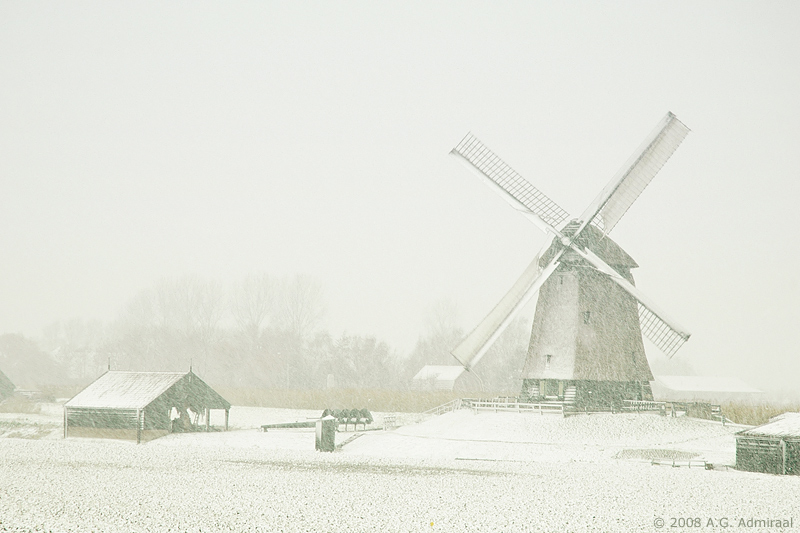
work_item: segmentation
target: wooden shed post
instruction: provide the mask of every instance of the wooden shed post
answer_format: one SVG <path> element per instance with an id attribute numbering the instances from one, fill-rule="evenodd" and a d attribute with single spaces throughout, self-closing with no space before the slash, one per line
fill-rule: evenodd
<path id="1" fill-rule="evenodd" d="M 141 439 L 142 417 L 142 410 L 138 408 L 137 413 L 137 444 L 141 444 Z"/>
<path id="2" fill-rule="evenodd" d="M 210 428 L 210 408 L 206 407 L 205 411 L 206 425 L 205 431 L 208 432 Z"/>
<path id="3" fill-rule="evenodd" d="M 229 409 L 225 409 L 225 431 L 228 431 L 229 415 Z"/>
<path id="4" fill-rule="evenodd" d="M 781 439 L 780 442 L 782 454 L 782 474 L 785 475 L 786 473 L 786 453 L 787 449 L 785 440 Z"/>

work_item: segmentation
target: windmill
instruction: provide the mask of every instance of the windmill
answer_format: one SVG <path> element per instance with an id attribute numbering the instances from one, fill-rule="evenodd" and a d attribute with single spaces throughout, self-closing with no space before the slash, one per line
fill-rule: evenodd
<path id="1" fill-rule="evenodd" d="M 689 130 L 674 114 L 668 112 L 639 148 L 579 217 L 575 219 L 512 169 L 471 134 L 467 134 L 451 152 L 527 218 L 548 235 L 548 242 L 500 302 L 451 353 L 470 372 L 507 326 L 535 294 L 539 293 L 523 375 L 522 397 L 534 401 L 556 400 L 587 407 L 615 405 L 626 399 L 652 400 L 649 382 L 653 379 L 645 354 L 642 335 L 646 336 L 670 359 L 690 336 L 687 330 L 668 317 L 634 285 L 631 269 L 639 266 L 624 250 L 607 236 L 684 139 Z"/>

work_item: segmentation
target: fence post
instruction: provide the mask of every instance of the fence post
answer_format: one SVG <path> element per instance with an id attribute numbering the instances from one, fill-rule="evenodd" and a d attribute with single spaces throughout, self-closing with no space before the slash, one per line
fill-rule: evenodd
<path id="1" fill-rule="evenodd" d="M 785 440 L 781 439 L 780 441 L 782 453 L 782 474 L 785 475 L 786 473 L 786 449 L 787 449 Z"/>

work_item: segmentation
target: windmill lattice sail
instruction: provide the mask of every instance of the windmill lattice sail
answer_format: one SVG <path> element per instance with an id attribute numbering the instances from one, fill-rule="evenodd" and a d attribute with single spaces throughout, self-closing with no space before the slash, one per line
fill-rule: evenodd
<path id="1" fill-rule="evenodd" d="M 477 170 L 515 200 L 525 209 L 535 214 L 547 224 L 552 227 L 556 227 L 570 217 L 568 213 L 509 166 L 469 132 L 451 152 L 459 155 Z"/>
<path id="2" fill-rule="evenodd" d="M 640 302 L 638 304 L 638 311 L 642 333 L 666 355 L 671 359 L 683 344 L 688 340 L 690 335 L 677 331 L 651 311 Z"/>
<path id="3" fill-rule="evenodd" d="M 590 250 L 576 250 L 576 252 L 637 300 L 640 319 L 641 332 L 670 358 L 674 355 L 681 346 L 689 339 L 690 335 L 686 330 L 672 319 L 667 317 L 652 301 L 604 261 Z"/>

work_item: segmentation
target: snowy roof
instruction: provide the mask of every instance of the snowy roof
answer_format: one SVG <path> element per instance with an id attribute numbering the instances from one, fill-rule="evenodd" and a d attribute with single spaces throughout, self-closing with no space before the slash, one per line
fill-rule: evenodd
<path id="1" fill-rule="evenodd" d="M 796 413 L 791 413 L 792 416 L 785 416 L 772 422 L 746 430 L 738 432 L 737 435 L 750 436 L 785 437 L 791 437 L 800 438 L 800 416 Z"/>
<path id="2" fill-rule="evenodd" d="M 192 376 L 192 383 L 202 384 L 204 388 L 208 390 L 206 395 L 212 396 L 215 404 L 228 402 L 223 399 L 192 373 L 180 372 L 143 372 L 109 371 L 103 375 L 66 403 L 66 407 L 137 409 L 144 408 L 186 376 Z"/>
<path id="3" fill-rule="evenodd" d="M 796 417 L 800 417 L 800 412 L 786 412 L 781 414 L 774 416 L 770 418 L 769 422 L 773 422 L 787 418 Z"/>
<path id="4" fill-rule="evenodd" d="M 664 387 L 674 391 L 691 392 L 709 392 L 732 393 L 762 393 L 763 391 L 750 386 L 738 378 L 732 377 L 690 376 L 678 376 L 660 375 L 654 377 L 656 382 Z"/>
<path id="5" fill-rule="evenodd" d="M 434 379 L 438 381 L 455 381 L 464 371 L 464 367 L 462 366 L 434 365 L 426 365 L 414 376 L 413 380 L 425 380 Z"/>
<path id="6" fill-rule="evenodd" d="M 15 388 L 15 386 L 5 374 L 0 370 L 0 399 L 12 394 Z"/>

